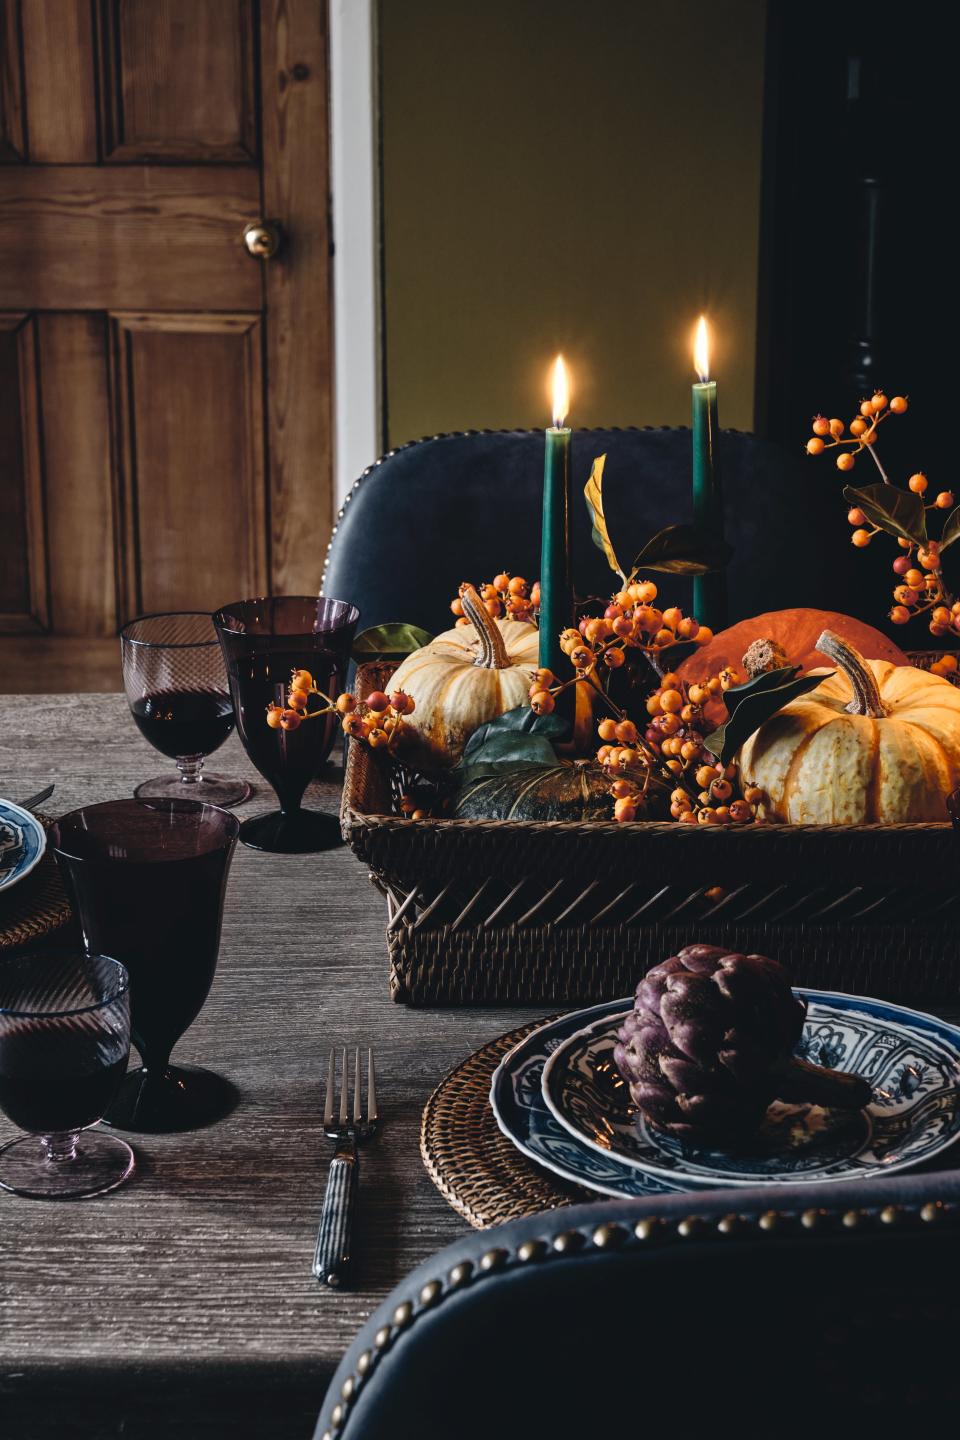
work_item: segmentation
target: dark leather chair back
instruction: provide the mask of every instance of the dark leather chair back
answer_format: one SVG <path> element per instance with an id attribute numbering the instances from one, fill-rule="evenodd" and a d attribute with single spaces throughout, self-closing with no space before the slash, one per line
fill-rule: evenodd
<path id="1" fill-rule="evenodd" d="M 956 1348 L 960 1325 L 960 1172 L 944 1172 L 846 1185 L 712 1192 L 565 1208 L 466 1236 L 412 1273 L 376 1311 L 347 1352 L 323 1405 L 314 1440 L 570 1440 L 579 1437 L 742 1435 L 746 1437 L 919 1433 L 956 1408 Z"/>
<path id="2" fill-rule="evenodd" d="M 322 593 L 356 603 L 361 612 L 360 629 L 402 619 L 436 633 L 453 623 L 448 606 L 461 580 L 487 580 L 503 568 L 532 580 L 538 578 L 544 445 L 543 432 L 503 431 L 443 435 L 399 447 L 369 468 L 354 486 L 338 518 L 327 557 Z M 786 451 L 747 434 L 725 430 L 718 442 L 728 537 L 734 551 L 728 574 L 731 621 L 763 611 L 801 605 L 861 613 L 853 582 L 864 578 L 851 555 L 838 479 L 828 468 Z M 628 564 L 650 536 L 665 525 L 691 519 L 691 438 L 688 429 L 578 429 L 572 439 L 574 577 L 579 596 L 609 595 L 618 583 L 590 538 L 591 524 L 581 495 L 595 457 L 607 453 L 604 488 L 609 527 L 620 559 Z M 689 611 L 691 583 L 676 576 L 656 577 L 663 594 Z M 866 619 L 878 616 L 869 587 Z"/>

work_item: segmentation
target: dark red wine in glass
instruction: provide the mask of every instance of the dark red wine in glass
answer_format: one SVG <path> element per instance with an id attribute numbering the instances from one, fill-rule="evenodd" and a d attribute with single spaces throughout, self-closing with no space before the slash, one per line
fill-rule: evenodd
<path id="1" fill-rule="evenodd" d="M 279 853 L 310 853 L 342 843 L 337 817 L 301 808 L 304 792 L 326 761 L 340 727 L 335 714 L 315 715 L 327 705 L 322 697 L 311 694 L 306 716 L 296 729 L 271 728 L 265 719 L 269 704 L 284 706 L 293 670 L 309 670 L 321 695 L 334 699 L 344 686 L 359 612 L 346 602 L 313 597 L 269 597 L 238 602 L 221 609 L 213 616 L 226 663 L 239 736 L 253 764 L 275 789 L 281 809 L 243 822 L 239 839 L 252 847 Z"/>
<path id="2" fill-rule="evenodd" d="M 209 992 L 217 964 L 226 881 L 240 825 L 226 810 L 187 800 L 128 800 L 93 805 L 63 816 L 51 829 L 54 851 L 88 949 L 113 955 L 125 964 L 130 974 L 133 1039 L 144 1065 L 130 1072 L 104 1118 L 120 1128 L 156 1132 L 192 1129 L 220 1118 L 236 1105 L 237 1091 L 228 1081 L 204 1069 L 170 1064 L 171 1051 L 201 1010 Z"/>
<path id="3" fill-rule="evenodd" d="M 141 734 L 162 754 L 176 760 L 178 773 L 145 781 L 134 792 L 139 799 L 189 799 L 220 806 L 239 805 L 252 794 L 249 782 L 204 771 L 204 760 L 227 740 L 235 724 L 222 653 L 209 612 L 171 612 L 143 616 L 129 622 L 121 631 L 121 654 L 124 685 L 131 712 Z"/>
<path id="4" fill-rule="evenodd" d="M 188 755 L 208 755 L 218 748 L 228 737 L 234 727 L 234 709 L 228 694 L 181 691 L 164 691 L 131 702 L 131 712 L 140 732 L 157 750 L 171 758 Z"/>
<path id="5" fill-rule="evenodd" d="M 0 1186 L 31 1198 L 77 1198 L 100 1194 L 114 1188 L 132 1173 L 135 1161 L 130 1147 L 117 1137 L 93 1128 L 115 1097 L 126 1070 L 130 1044 L 129 975 L 124 966 L 110 957 L 82 953 L 79 946 L 23 954 L 0 961 L 0 1109 L 25 1135 L 0 1148 Z"/>

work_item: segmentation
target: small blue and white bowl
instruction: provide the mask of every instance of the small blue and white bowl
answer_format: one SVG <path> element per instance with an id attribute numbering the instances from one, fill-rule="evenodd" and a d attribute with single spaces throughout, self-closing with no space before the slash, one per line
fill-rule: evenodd
<path id="1" fill-rule="evenodd" d="M 11 801 L 0 799 L 0 892 L 10 888 L 28 875 L 40 861 L 46 849 L 46 833 L 36 816 Z"/>

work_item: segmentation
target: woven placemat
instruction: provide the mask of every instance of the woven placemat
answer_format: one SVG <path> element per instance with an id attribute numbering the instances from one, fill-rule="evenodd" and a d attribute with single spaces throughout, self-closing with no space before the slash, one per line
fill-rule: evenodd
<path id="1" fill-rule="evenodd" d="M 33 872 L 8 891 L 0 892 L 0 951 L 8 950 L 34 942 L 54 933 L 70 921 L 72 913 L 52 851 L 48 848 Z M 37 812 L 37 818 L 47 830 L 53 822 L 50 818 Z"/>
<path id="2" fill-rule="evenodd" d="M 477 1229 L 595 1197 L 532 1163 L 499 1130 L 489 1101 L 490 1081 L 501 1060 L 512 1048 L 546 1021 L 539 1021 L 517 1029 L 488 1043 L 451 1071 L 434 1090 L 423 1112 L 420 1140 L 421 1155 L 431 1179 L 454 1210 Z"/>

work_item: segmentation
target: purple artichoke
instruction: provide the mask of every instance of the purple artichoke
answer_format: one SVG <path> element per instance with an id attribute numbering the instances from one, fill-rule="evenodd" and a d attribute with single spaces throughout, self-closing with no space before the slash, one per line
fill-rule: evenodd
<path id="1" fill-rule="evenodd" d="M 862 1108 L 872 1096 L 869 1085 L 858 1076 L 828 1071 L 791 1056 L 802 1032 L 807 1007 L 791 991 L 788 975 L 779 962 L 760 955 L 732 954 L 717 946 L 694 943 L 650 970 L 637 986 L 635 1008 L 621 1027 L 613 1056 L 636 1105 L 653 1124 L 691 1143 L 727 1145 L 745 1140 L 757 1131 L 772 1100 L 807 1101 L 826 1106 Z"/>

